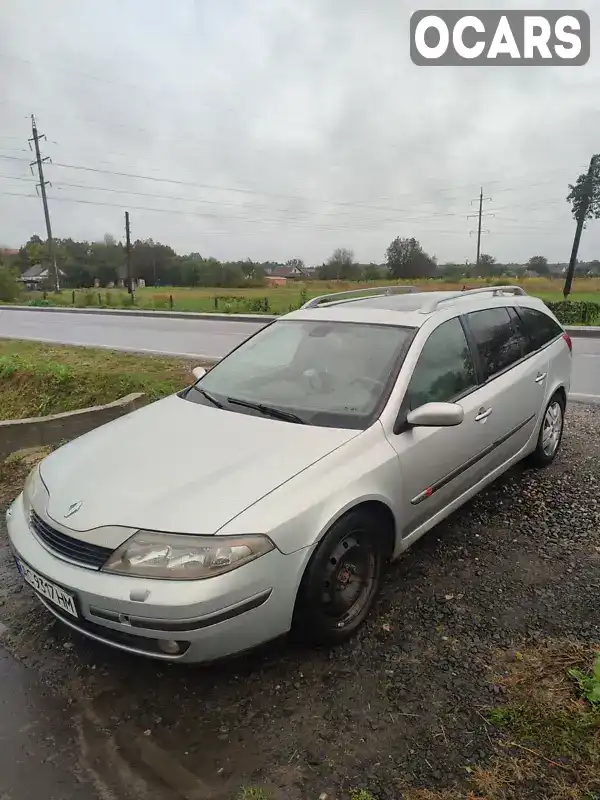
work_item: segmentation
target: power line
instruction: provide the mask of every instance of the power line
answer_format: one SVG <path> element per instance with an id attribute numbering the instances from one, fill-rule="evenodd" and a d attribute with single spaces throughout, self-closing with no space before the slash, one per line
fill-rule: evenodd
<path id="1" fill-rule="evenodd" d="M 76 183 L 57 181 L 53 181 L 53 188 L 62 187 L 76 188 L 88 191 L 95 191 L 154 198 L 184 202 L 222 206 L 227 206 L 243 210 L 252 209 L 286 212 L 290 209 L 258 204 L 247 204 L 231 203 L 227 201 L 208 200 L 181 196 L 142 192 L 126 189 L 118 189 L 111 187 L 102 187 Z M 459 216 L 458 212 L 440 212 L 423 216 L 403 217 L 402 221 L 409 221 L 419 219 L 433 219 L 451 216 Z M 316 211 L 306 210 L 302 212 L 300 216 L 336 217 L 348 214 L 353 212 L 343 212 L 327 213 Z M 28 182 L 32 182 L 28 178 L 12 175 L 0 174 L 0 178 Z M 395 216 L 388 221 L 396 223 L 397 217 Z M 414 210 L 414 205 L 407 209 L 402 211 Z M 356 210 L 361 210 L 363 206 L 358 206 Z M 279 217 L 273 221 L 279 221 Z"/>
<path id="2" fill-rule="evenodd" d="M 343 226 L 321 225 L 300 225 L 298 221 L 281 219 L 277 220 L 269 220 L 238 217 L 227 217 L 217 214 L 200 213 L 189 210 L 180 210 L 139 206 L 129 206 L 129 209 L 156 213 L 205 218 L 233 222 L 240 222 L 252 224 L 255 228 L 251 233 L 257 230 L 256 225 L 271 222 L 280 226 L 293 227 L 299 230 L 307 230 L 328 232 L 350 230 L 372 230 L 372 224 Z M 111 203 L 74 198 L 52 197 L 53 202 L 63 202 L 112 208 L 121 210 L 122 206 Z M 429 219 L 414 218 L 411 223 L 416 226 L 427 223 L 431 232 L 450 235 L 464 235 L 461 231 L 431 228 Z M 3 191 L 0 195 L 5 195 L 24 198 L 37 199 L 37 195 Z M 383 222 L 381 227 L 398 224 L 398 219 L 391 219 Z M 515 233 L 523 234 L 520 227 Z M 503 235 L 511 231 L 504 228 Z M 229 233 L 229 231 L 219 231 L 214 233 Z M 546 227 L 538 229 L 546 231 Z M 236 231 L 236 235 L 244 232 Z M 549 223 L 549 226 L 554 226 L 554 223 Z M 532 230 L 533 226 L 528 227 Z"/>
<path id="3" fill-rule="evenodd" d="M 326 199 L 319 199 L 303 197 L 298 195 L 292 195 L 211 184 L 206 184 L 134 173 L 123 172 L 58 162 L 52 162 L 55 167 L 135 179 L 205 189 L 250 195 L 256 195 L 312 203 L 320 203 L 330 205 L 377 211 L 389 211 L 395 213 L 403 213 L 408 209 L 389 206 L 368 204 L 361 201 L 338 201 Z M 18 156 L 5 156 L 0 153 L 0 159 L 15 161 L 26 161 Z M 460 198 L 445 198 L 449 200 Z M 304 213 L 317 213 L 308 211 Z"/>
<path id="4" fill-rule="evenodd" d="M 120 189 L 60 181 L 53 181 L 52 188 L 61 187 L 77 188 L 89 191 L 96 191 L 155 198 L 237 208 L 244 210 L 248 208 L 286 212 L 290 209 L 261 204 L 246 204 L 232 203 L 228 201 L 211 200 L 158 193 L 149 193 L 126 189 Z M 563 199 L 554 199 L 547 201 L 541 201 L 534 205 L 530 203 L 516 204 L 496 207 L 496 211 L 510 210 L 526 207 L 532 212 L 548 206 L 563 204 Z M 401 221 L 420 219 L 432 219 L 443 216 L 461 216 L 463 212 L 442 212 L 416 217 L 403 217 Z M 312 215 L 321 217 L 342 216 L 353 212 L 343 212 L 327 213 L 316 211 L 304 210 L 301 216 Z M 0 178 L 33 183 L 29 178 L 14 175 L 0 174 Z M 501 214 L 493 214 L 498 218 L 505 221 L 521 221 L 523 217 L 507 217 Z M 402 209 L 402 211 L 416 210 L 413 203 L 409 208 Z M 553 223 L 553 220 L 537 220 L 541 222 Z M 434 201 L 420 201 L 421 204 L 427 204 Z M 392 217 L 389 221 L 397 221 L 397 217 Z M 360 205 L 357 210 L 363 209 Z M 452 200 L 457 198 L 448 198 Z"/>

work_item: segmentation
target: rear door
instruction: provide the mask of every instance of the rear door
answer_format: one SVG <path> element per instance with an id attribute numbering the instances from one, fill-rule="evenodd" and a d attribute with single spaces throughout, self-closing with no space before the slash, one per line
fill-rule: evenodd
<path id="1" fill-rule="evenodd" d="M 489 405 L 484 411 L 489 414 L 488 424 L 493 437 L 493 448 L 488 460 L 490 471 L 497 468 L 525 448 L 535 431 L 537 422 L 545 404 L 545 386 L 548 374 L 548 352 L 543 350 L 530 353 L 528 338 L 520 319 L 513 307 L 497 306 L 467 314 L 465 320 L 485 387 L 490 390 Z"/>
<path id="2" fill-rule="evenodd" d="M 475 484 L 490 471 L 490 454 L 496 435 L 495 420 L 485 411 L 494 405 L 494 387 L 480 384 L 480 379 L 462 321 L 457 317 L 441 323 L 429 336 L 422 348 L 412 374 L 402 403 L 401 418 L 410 411 L 428 402 L 457 402 L 464 408 L 464 423 L 454 427 L 401 427 L 398 433 L 389 435 L 389 440 L 399 456 L 403 507 L 403 536 L 409 535 Z"/>
<path id="3" fill-rule="evenodd" d="M 520 319 L 528 338 L 527 353 L 533 353 L 539 350 L 546 349 L 548 358 L 548 375 L 545 381 L 546 387 L 546 402 L 558 386 L 563 386 L 566 392 L 569 392 L 570 386 L 572 363 L 572 355 L 569 347 L 564 339 L 564 330 L 551 316 L 540 310 L 524 306 L 518 306 L 515 311 Z"/>

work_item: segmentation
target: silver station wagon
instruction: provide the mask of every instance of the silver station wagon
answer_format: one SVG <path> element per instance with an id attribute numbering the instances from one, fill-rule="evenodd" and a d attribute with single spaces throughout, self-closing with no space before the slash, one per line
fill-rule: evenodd
<path id="1" fill-rule="evenodd" d="M 163 660 L 196 662 L 213 660 L 252 648 L 291 630 L 312 642 L 335 644 L 352 634 L 366 618 L 379 589 L 385 564 L 525 456 L 540 468 L 551 464 L 560 447 L 571 372 L 571 340 L 547 306 L 518 287 L 504 286 L 457 292 L 401 292 L 397 287 L 324 296 L 262 328 L 207 372 L 197 367 L 194 385 L 80 437 L 49 455 L 30 473 L 22 493 L 8 510 L 8 533 L 18 569 L 49 612 L 71 628 L 113 647 Z"/>

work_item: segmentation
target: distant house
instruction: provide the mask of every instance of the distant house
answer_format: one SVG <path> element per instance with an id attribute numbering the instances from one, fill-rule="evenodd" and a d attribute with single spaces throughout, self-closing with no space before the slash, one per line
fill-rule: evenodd
<path id="1" fill-rule="evenodd" d="M 31 290 L 40 288 L 41 285 L 49 280 L 49 267 L 38 264 L 29 268 L 19 276 L 18 281 L 23 284 L 26 288 Z M 64 277 L 65 273 L 61 270 L 59 270 L 59 277 Z"/>
<path id="2" fill-rule="evenodd" d="M 304 270 L 296 266 L 278 265 L 267 272 L 267 278 L 283 278 L 287 280 L 306 280 L 308 276 Z"/>
<path id="3" fill-rule="evenodd" d="M 286 277 L 283 277 L 271 275 L 266 276 L 267 285 L 274 287 L 281 286 L 286 284 L 288 280 Z"/>

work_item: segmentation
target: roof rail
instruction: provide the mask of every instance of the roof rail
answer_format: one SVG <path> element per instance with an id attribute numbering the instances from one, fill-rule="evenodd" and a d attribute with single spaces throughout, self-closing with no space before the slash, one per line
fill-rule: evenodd
<path id="1" fill-rule="evenodd" d="M 355 300 L 367 299 L 371 297 L 389 295 L 401 293 L 413 293 L 419 291 L 413 286 L 386 286 L 360 289 L 337 292 L 316 297 L 311 299 L 301 306 L 301 309 L 306 309 L 315 308 L 326 303 L 334 303 L 349 302 Z M 365 291 L 369 294 L 364 295 Z"/>
<path id="2" fill-rule="evenodd" d="M 425 314 L 431 313 L 436 310 L 441 304 L 483 293 L 491 293 L 495 296 L 501 296 L 502 294 L 527 295 L 527 293 L 522 287 L 513 285 L 484 287 L 456 292 L 444 297 L 432 300 L 431 302 L 427 303 L 420 309 L 420 313 Z"/>

